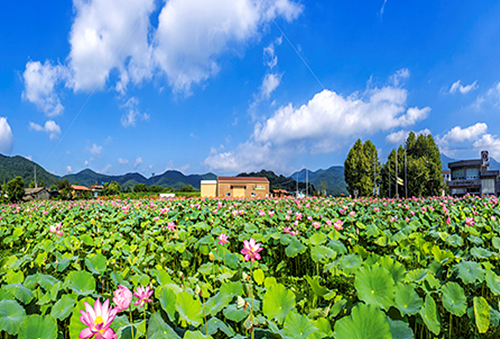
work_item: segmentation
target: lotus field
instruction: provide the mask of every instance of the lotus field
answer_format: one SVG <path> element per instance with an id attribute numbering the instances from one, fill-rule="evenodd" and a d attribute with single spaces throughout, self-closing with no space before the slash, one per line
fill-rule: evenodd
<path id="1" fill-rule="evenodd" d="M 465 197 L 461 199 L 443 198 L 391 200 L 332 198 L 236 200 L 198 199 L 152 200 L 106 200 L 67 202 L 38 202 L 0 206 L 0 338 L 39 339 L 68 338 L 198 339 L 207 338 L 331 338 L 341 339 L 472 338 L 499 338 L 500 306 L 500 205 L 496 198 Z"/>

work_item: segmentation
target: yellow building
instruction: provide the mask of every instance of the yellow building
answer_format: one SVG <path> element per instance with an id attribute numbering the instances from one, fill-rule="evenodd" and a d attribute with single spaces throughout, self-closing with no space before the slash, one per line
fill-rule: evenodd
<path id="1" fill-rule="evenodd" d="M 259 197 L 261 198 L 269 196 L 269 182 L 267 178 L 263 177 L 218 177 L 217 180 L 201 180 L 201 197 L 227 197 L 246 198 Z"/>

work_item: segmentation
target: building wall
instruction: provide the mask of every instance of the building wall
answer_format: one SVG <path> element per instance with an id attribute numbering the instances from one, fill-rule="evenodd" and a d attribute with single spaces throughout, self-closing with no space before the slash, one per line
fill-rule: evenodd
<path id="1" fill-rule="evenodd" d="M 240 190 L 242 191 L 242 197 L 249 198 L 253 197 L 257 197 L 261 198 L 269 196 L 269 182 L 257 181 L 259 182 L 248 182 L 236 181 L 234 182 L 224 181 L 218 183 L 218 197 L 236 197 L 235 192 L 237 195 Z"/>
<path id="2" fill-rule="evenodd" d="M 202 182 L 200 186 L 201 188 L 201 197 L 217 197 L 217 183 L 204 183 Z"/>

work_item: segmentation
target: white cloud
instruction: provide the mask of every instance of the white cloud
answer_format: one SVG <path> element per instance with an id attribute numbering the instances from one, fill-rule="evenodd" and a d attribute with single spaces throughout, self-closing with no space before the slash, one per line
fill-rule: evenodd
<path id="1" fill-rule="evenodd" d="M 451 94 L 455 93 L 458 91 L 462 94 L 466 94 L 471 91 L 478 88 L 477 84 L 477 80 L 472 83 L 472 84 L 464 86 L 460 84 L 461 80 L 459 80 L 452 84 L 452 85 L 449 91 Z"/>
<path id="2" fill-rule="evenodd" d="M 264 79 L 260 89 L 260 94 L 262 98 L 269 99 L 272 93 L 279 85 L 280 84 L 282 75 L 280 74 L 271 73 L 267 73 Z"/>
<path id="3" fill-rule="evenodd" d="M 95 145 L 97 144 L 93 144 L 91 148 L 88 148 L 89 152 L 93 155 L 100 155 L 102 152 L 103 147 L 101 146 Z"/>
<path id="4" fill-rule="evenodd" d="M 89 165 L 89 161 L 87 160 L 85 161 L 83 166 L 86 167 Z"/>
<path id="5" fill-rule="evenodd" d="M 406 68 L 402 68 L 404 69 L 397 70 L 395 74 L 391 76 L 391 81 L 393 84 L 393 85 L 397 87 L 407 79 L 409 78 L 410 74 L 409 70 Z M 385 1 L 384 4 L 385 6 Z"/>
<path id="6" fill-rule="evenodd" d="M 159 16 L 158 30 L 155 35 L 155 45 L 154 56 L 161 70 L 167 74 L 168 80 L 175 92 L 189 92 L 192 84 L 200 83 L 219 71 L 218 57 L 226 51 L 237 51 L 252 39 L 258 38 L 262 26 L 279 16 L 284 17 L 288 22 L 293 20 L 302 12 L 302 6 L 288 0 L 271 1 L 267 0 L 256 1 L 246 0 L 218 0 L 208 1 L 188 0 L 169 0 L 164 6 Z"/>
<path id="7" fill-rule="evenodd" d="M 329 90 L 324 90 L 316 95 L 306 104 L 296 108 L 291 104 L 281 107 L 275 111 L 274 115 L 262 123 L 257 123 L 254 128 L 254 133 L 248 141 L 237 146 L 235 150 L 227 152 L 212 150 L 209 157 L 205 159 L 204 164 L 213 170 L 236 171 L 242 170 L 246 171 L 263 168 L 283 169 L 298 152 L 325 153 L 337 150 L 351 142 L 353 138 L 365 135 L 369 135 L 399 127 L 408 127 L 426 118 L 430 111 L 429 106 L 422 109 L 416 107 L 406 108 L 407 91 L 399 87 L 387 86 L 388 87 L 370 89 L 361 95 L 355 93 L 346 97 Z"/>
<path id="8" fill-rule="evenodd" d="M 10 126 L 7 121 L 7 117 L 0 117 L 0 153 L 5 154 L 9 154 L 12 152 L 13 148 L 14 140 L 12 131 Z"/>
<path id="9" fill-rule="evenodd" d="M 135 160 L 134 165 L 134 169 L 136 168 L 143 162 L 142 157 L 139 157 Z"/>
<path id="10" fill-rule="evenodd" d="M 61 132 L 60 126 L 58 126 L 53 120 L 49 120 L 45 122 L 44 126 L 31 122 L 29 122 L 29 128 L 36 131 L 40 131 L 48 133 L 51 140 L 57 139 Z"/>
<path id="11" fill-rule="evenodd" d="M 32 155 L 29 155 L 25 157 L 27 159 L 31 161 L 32 161 Z"/>
<path id="12" fill-rule="evenodd" d="M 388 0 L 384 0 L 382 6 L 380 10 L 380 15 L 381 19 L 382 19 L 385 9 L 385 8 L 387 1 Z"/>
<path id="13" fill-rule="evenodd" d="M 118 158 L 118 162 L 120 165 L 124 165 L 129 163 L 129 160 L 128 159 Z"/>
<path id="14" fill-rule="evenodd" d="M 25 89 L 22 94 L 22 98 L 35 104 L 39 110 L 43 111 L 47 116 L 52 117 L 61 114 L 64 109 L 59 98 L 55 92 L 55 87 L 58 82 L 68 78 L 68 73 L 65 67 L 60 65 L 53 66 L 48 60 L 43 65 L 38 61 L 29 61 L 26 65 L 26 69 L 23 74 Z"/>
<path id="15" fill-rule="evenodd" d="M 136 122 L 138 118 L 144 121 L 148 121 L 150 116 L 146 113 L 141 113 L 138 108 L 139 103 L 137 97 L 133 97 L 128 99 L 126 103 L 121 107 L 129 111 L 121 117 L 121 122 L 124 128 L 125 127 L 135 126 Z"/>
<path id="16" fill-rule="evenodd" d="M 71 173 L 73 170 L 71 166 L 69 164 L 66 168 L 66 170 L 65 174 Z"/>
<path id="17" fill-rule="evenodd" d="M 69 39 L 71 50 L 68 59 L 72 76 L 71 87 L 76 91 L 90 91 L 96 88 L 101 89 L 105 87 L 111 70 L 118 69 L 120 76 L 120 81 L 116 84 L 116 88 L 120 93 L 125 90 L 130 80 L 137 85 L 144 79 L 151 78 L 151 63 L 152 47 L 148 41 L 150 26 L 149 16 L 154 9 L 154 0 L 95 0 L 91 1 L 81 0 L 74 0 L 74 10 L 76 14 L 71 30 Z"/>
<path id="18" fill-rule="evenodd" d="M 396 145 L 402 144 L 405 142 L 410 132 L 410 131 L 405 130 L 401 130 L 397 132 L 394 132 L 386 136 L 386 142 L 392 144 L 398 144 Z M 424 135 L 431 134 L 431 131 L 428 129 L 424 129 L 414 133 L 417 135 L 423 134 Z"/>
<path id="19" fill-rule="evenodd" d="M 475 149 L 488 150 L 490 153 L 490 155 L 497 159 L 500 158 L 500 139 L 498 139 L 496 135 L 486 134 L 484 134 L 481 138 L 475 141 L 473 145 Z"/>
<path id="20" fill-rule="evenodd" d="M 102 173 L 106 174 L 110 173 L 110 171 L 112 167 L 112 166 L 113 165 L 109 164 L 107 165 L 102 169 L 101 169 L 100 173 Z"/>
<path id="21" fill-rule="evenodd" d="M 486 133 L 488 127 L 486 123 L 477 123 L 473 125 L 466 128 L 462 128 L 459 126 L 454 127 L 449 131 L 442 137 L 437 139 L 437 142 L 440 146 L 445 147 L 451 144 L 455 143 L 459 143 L 465 141 L 471 141 L 477 138 L 482 134 Z"/>
<path id="22" fill-rule="evenodd" d="M 278 37 L 280 38 L 275 39 L 275 41 L 270 43 L 266 48 L 265 46 L 263 53 L 264 63 L 268 68 L 272 70 L 277 64 L 278 60 L 277 56 L 275 54 L 275 46 L 277 46 L 281 45 L 282 41 L 282 37 Z"/>

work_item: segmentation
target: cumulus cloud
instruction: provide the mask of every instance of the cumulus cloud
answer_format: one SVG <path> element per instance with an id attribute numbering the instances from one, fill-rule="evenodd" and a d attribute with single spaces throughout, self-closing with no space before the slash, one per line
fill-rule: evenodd
<path id="1" fill-rule="evenodd" d="M 475 89 L 478 88 L 477 84 L 477 80 L 475 81 L 471 84 L 465 86 L 461 85 L 461 80 L 459 80 L 452 84 L 452 85 L 449 91 L 450 94 L 457 93 L 455 92 L 459 92 L 462 94 L 466 94 Z"/>
<path id="2" fill-rule="evenodd" d="M 143 162 L 142 157 L 138 157 L 138 159 L 137 157 L 134 163 L 134 169 L 138 167 Z"/>
<path id="3" fill-rule="evenodd" d="M 403 144 L 406 140 L 410 132 L 410 131 L 405 130 L 401 130 L 397 132 L 394 132 L 386 136 L 386 142 L 392 144 Z M 431 131 L 428 129 L 424 129 L 414 133 L 417 135 L 424 135 L 431 134 Z"/>
<path id="4" fill-rule="evenodd" d="M 52 117 L 61 114 L 64 109 L 59 98 L 55 92 L 55 87 L 58 82 L 67 78 L 68 77 L 68 73 L 65 67 L 60 65 L 53 66 L 48 60 L 43 65 L 38 61 L 29 61 L 26 65 L 26 69 L 23 74 L 25 89 L 22 94 L 22 98 L 35 104 L 39 110 L 43 111 L 47 116 Z"/>
<path id="5" fill-rule="evenodd" d="M 87 160 L 85 161 L 83 166 L 86 167 L 88 167 L 89 163 L 89 161 Z"/>
<path id="6" fill-rule="evenodd" d="M 129 160 L 128 159 L 118 158 L 118 162 L 120 165 L 124 165 L 129 163 Z"/>
<path id="7" fill-rule="evenodd" d="M 256 123 L 253 134 L 248 141 L 238 145 L 235 151 L 220 152 L 213 149 L 209 157 L 205 159 L 204 164 L 214 170 L 224 170 L 229 171 L 258 169 L 263 167 L 281 169 L 298 152 L 325 153 L 337 150 L 349 143 L 353 138 L 363 135 L 369 135 L 399 127 L 408 127 L 427 117 L 430 111 L 429 107 L 421 108 L 415 107 L 407 108 L 407 91 L 401 87 L 387 86 L 388 87 L 370 89 L 361 95 L 355 93 L 347 97 L 330 90 L 324 90 L 317 94 L 306 104 L 296 108 L 291 104 L 279 108 L 272 116 L 262 123 Z"/>
<path id="8" fill-rule="evenodd" d="M 489 151 L 491 156 L 498 159 L 500 156 L 500 139 L 495 135 L 488 134 L 484 134 L 481 138 L 475 141 L 473 145 L 475 149 L 487 150 Z"/>
<path id="9" fill-rule="evenodd" d="M 13 134 L 10 126 L 7 121 L 7 117 L 0 117 L 0 153 L 5 154 L 9 154 L 12 152 L 14 141 Z"/>
<path id="10" fill-rule="evenodd" d="M 138 107 L 139 103 L 137 97 L 133 97 L 128 99 L 126 103 L 121 107 L 126 110 L 128 110 L 126 114 L 122 115 L 121 120 L 123 127 L 134 127 L 138 118 L 144 121 L 148 121 L 150 116 L 146 113 L 141 113 Z"/>
<path id="11" fill-rule="evenodd" d="M 66 168 L 66 170 L 65 174 L 71 173 L 73 170 L 71 166 L 69 164 Z"/>
<path id="12" fill-rule="evenodd" d="M 443 147 L 447 146 L 451 144 L 458 143 L 465 141 L 471 141 L 476 139 L 487 131 L 487 123 L 477 123 L 473 125 L 466 128 L 462 128 L 459 126 L 454 127 L 449 131 L 442 137 L 437 139 L 438 144 Z"/>
<path id="13" fill-rule="evenodd" d="M 288 21 L 294 20 L 302 11 L 302 7 L 291 1 L 287 0 L 274 1 L 228 0 L 199 1 L 195 0 L 171 0 L 166 3 L 159 16 L 159 22 L 155 37 L 155 45 L 154 56 L 160 68 L 167 75 L 170 85 L 178 92 L 189 92 L 192 83 L 200 83 L 219 71 L 218 57 L 224 52 L 237 49 L 259 35 L 262 26 L 279 16 L 283 17 Z"/>
<path id="14" fill-rule="evenodd" d="M 54 120 L 47 120 L 43 126 L 40 125 L 32 122 L 29 122 L 29 126 L 32 130 L 44 132 L 48 133 L 51 140 L 57 139 L 61 133 L 61 131 L 60 126 L 56 124 Z"/>
<path id="15" fill-rule="evenodd" d="M 281 81 L 281 74 L 269 73 L 264 77 L 264 79 L 260 89 L 261 97 L 268 99 L 270 98 L 271 94 L 279 85 Z"/>
<path id="16" fill-rule="evenodd" d="M 88 148 L 89 152 L 93 155 L 100 155 L 102 151 L 103 147 L 101 146 L 95 145 L 97 144 L 93 144 L 92 147 Z"/>
<path id="17" fill-rule="evenodd" d="M 112 167 L 112 166 L 113 165 L 109 164 L 107 165 L 102 169 L 101 169 L 100 173 L 102 173 L 106 174 L 110 173 L 110 171 Z"/>

